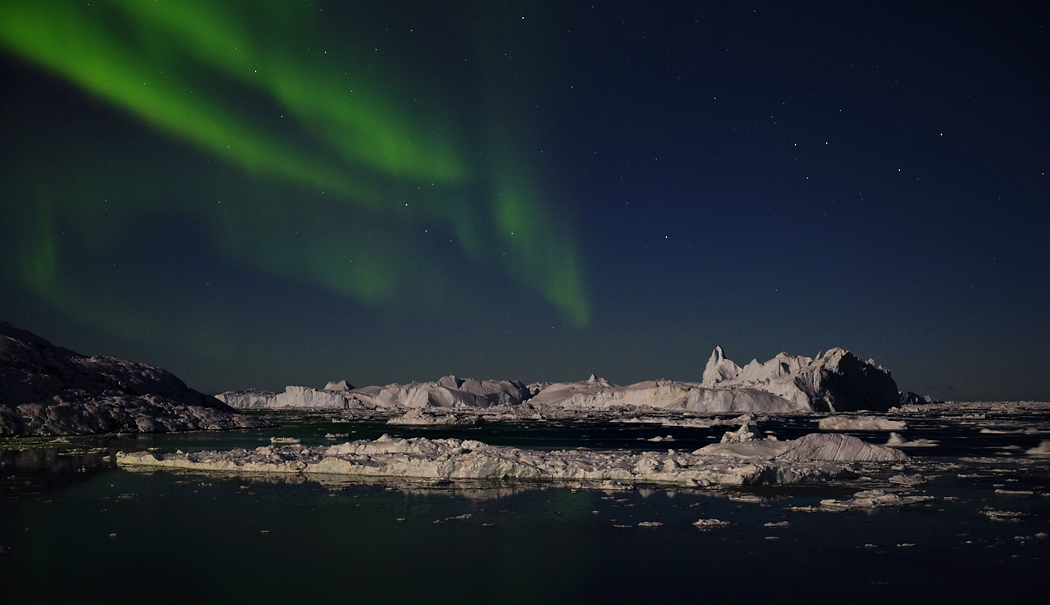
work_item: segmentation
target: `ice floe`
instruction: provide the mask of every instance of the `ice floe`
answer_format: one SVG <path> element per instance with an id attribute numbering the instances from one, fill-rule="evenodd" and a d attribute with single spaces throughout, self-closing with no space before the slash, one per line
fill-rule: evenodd
<path id="1" fill-rule="evenodd" d="M 433 411 L 440 408 L 415 408 L 400 416 L 389 419 L 387 423 L 393 425 L 439 425 L 470 426 L 480 424 L 484 422 L 481 416 L 474 414 L 460 414 L 449 412 L 445 413 Z"/>
<path id="2" fill-rule="evenodd" d="M 210 472 L 320 474 L 365 477 L 394 477 L 439 480 L 587 481 L 604 488 L 610 481 L 625 484 L 657 483 L 687 486 L 775 484 L 852 478 L 849 462 L 902 460 L 908 458 L 899 451 L 867 443 L 842 434 L 812 434 L 793 441 L 759 440 L 713 445 L 688 453 L 668 449 L 667 453 L 587 450 L 536 450 L 490 445 L 474 440 L 381 437 L 373 441 L 361 440 L 331 446 L 273 445 L 250 450 L 187 452 L 159 455 L 153 452 L 118 453 L 116 459 L 119 466 L 134 469 L 160 468 Z"/>
<path id="3" fill-rule="evenodd" d="M 851 510 L 870 510 L 884 508 L 893 508 L 925 502 L 935 499 L 931 496 L 921 495 L 902 495 L 880 489 L 873 489 L 855 493 L 849 500 L 826 499 L 821 501 L 820 508 L 827 511 L 836 512 Z"/>
<path id="4" fill-rule="evenodd" d="M 819 430 L 836 431 L 895 431 L 907 429 L 907 422 L 871 416 L 851 416 L 837 415 L 818 419 Z"/>
<path id="5" fill-rule="evenodd" d="M 692 524 L 703 532 L 711 529 L 729 526 L 732 523 L 712 518 L 713 519 L 700 519 Z"/>
<path id="6" fill-rule="evenodd" d="M 1026 450 L 1026 454 L 1030 456 L 1045 457 L 1050 457 L 1050 440 L 1042 440 L 1039 446 Z"/>
<path id="7" fill-rule="evenodd" d="M 888 447 L 899 448 L 909 448 L 934 447 L 939 444 L 936 440 L 925 439 L 907 440 L 897 432 L 891 432 L 885 445 Z"/>
<path id="8" fill-rule="evenodd" d="M 751 459 L 777 460 L 866 461 L 899 461 L 909 459 L 906 455 L 899 451 L 889 447 L 870 444 L 850 435 L 834 434 L 808 434 L 796 440 L 778 441 L 770 438 L 757 440 L 739 441 L 726 441 L 701 448 L 694 453 L 712 456 L 720 456 Z"/>
<path id="9" fill-rule="evenodd" d="M 1024 514 L 1023 512 L 1000 510 L 989 508 L 985 509 L 980 511 L 980 513 L 986 516 L 992 521 L 1007 522 L 1015 523 L 1020 521 Z"/>

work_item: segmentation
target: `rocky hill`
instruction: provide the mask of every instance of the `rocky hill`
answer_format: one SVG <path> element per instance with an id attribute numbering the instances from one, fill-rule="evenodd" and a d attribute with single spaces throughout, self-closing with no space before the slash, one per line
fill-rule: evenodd
<path id="1" fill-rule="evenodd" d="M 124 432 L 159 432 L 233 429 L 268 425 L 266 421 L 241 414 L 214 398 L 195 391 L 174 375 L 160 368 L 107 356 L 85 356 L 55 345 L 45 339 L 0 321 L 0 436 L 35 435 L 40 436 Z"/>

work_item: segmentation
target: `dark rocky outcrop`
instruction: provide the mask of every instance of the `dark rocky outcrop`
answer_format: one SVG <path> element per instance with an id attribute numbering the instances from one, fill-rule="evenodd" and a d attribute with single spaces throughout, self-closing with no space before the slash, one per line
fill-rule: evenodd
<path id="1" fill-rule="evenodd" d="M 122 432 L 158 432 L 235 429 L 269 425 L 266 421 L 240 414 L 216 399 L 189 388 L 179 378 L 160 368 L 107 356 L 83 356 L 4 322 L 0 322 L 0 436 L 27 435 L 65 435 Z"/>

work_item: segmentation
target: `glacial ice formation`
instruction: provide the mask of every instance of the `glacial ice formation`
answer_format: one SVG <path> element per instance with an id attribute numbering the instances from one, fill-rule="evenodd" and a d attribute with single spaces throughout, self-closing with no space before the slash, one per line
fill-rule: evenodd
<path id="1" fill-rule="evenodd" d="M 935 499 L 931 496 L 923 495 L 902 495 L 881 489 L 873 489 L 855 493 L 849 500 L 825 499 L 820 502 L 820 510 L 832 512 L 841 512 L 851 510 L 871 510 L 887 508 L 894 508 L 926 502 Z"/>
<path id="2" fill-rule="evenodd" d="M 1042 440 L 1038 446 L 1026 450 L 1026 452 L 1029 456 L 1046 457 L 1050 457 L 1050 440 Z"/>
<path id="3" fill-rule="evenodd" d="M 871 444 L 851 436 L 834 433 L 815 433 L 806 435 L 796 440 L 780 441 L 770 438 L 760 440 L 746 437 L 747 433 L 745 424 L 737 433 L 738 439 L 723 439 L 722 443 L 708 445 L 694 452 L 711 456 L 723 456 L 741 458 L 757 458 L 770 460 L 813 461 L 900 461 L 909 459 L 906 455 L 899 451 L 890 447 Z"/>
<path id="4" fill-rule="evenodd" d="M 288 386 L 283 393 L 275 393 L 256 391 L 231 391 L 216 396 L 232 407 L 244 408 L 299 409 L 353 409 L 358 408 L 379 409 L 439 407 L 454 408 L 485 408 L 496 405 L 518 405 L 530 396 L 528 388 L 518 381 L 510 381 L 463 379 L 449 375 L 434 382 L 387 385 L 353 388 L 344 381 L 329 384 L 322 390 L 298 386 Z"/>
<path id="5" fill-rule="evenodd" d="M 116 432 L 160 432 L 269 426 L 269 422 L 239 414 L 219 401 L 187 387 L 180 379 L 160 368 L 106 356 L 84 356 L 54 345 L 40 337 L 0 321 L 0 436 L 23 435 L 65 435 Z"/>
<path id="6" fill-rule="evenodd" d="M 892 431 L 905 430 L 907 426 L 906 422 L 870 416 L 830 416 L 819 419 L 818 425 L 821 430 L 834 431 Z"/>
<path id="7" fill-rule="evenodd" d="M 609 418 L 610 422 L 629 424 L 647 424 L 656 426 L 673 427 L 708 428 L 716 426 L 737 426 L 761 419 L 767 419 L 768 415 L 756 417 L 749 412 L 736 417 L 697 417 L 677 415 L 666 415 L 655 416 L 647 414 L 643 416 L 628 416 Z"/>
<path id="8" fill-rule="evenodd" d="M 562 409 L 589 410 L 645 407 L 674 412 L 690 412 L 699 414 L 752 413 L 772 414 L 820 412 L 883 411 L 914 399 L 901 395 L 889 373 L 869 360 L 865 362 L 843 349 L 833 349 L 815 358 L 782 354 L 763 364 L 753 361 L 742 368 L 726 358 L 721 347 L 716 347 L 703 374 L 703 383 L 658 380 L 620 386 L 593 375 L 585 381 L 557 383 L 534 383 L 527 386 L 517 381 L 460 379 L 454 376 L 446 376 L 435 382 L 402 384 L 353 388 L 344 381 L 329 384 L 323 389 L 289 386 L 283 394 L 255 391 L 226 392 L 217 397 L 237 408 L 399 410 L 419 408 L 487 408 L 493 406 L 517 406 L 526 402 L 534 409 Z"/>
<path id="9" fill-rule="evenodd" d="M 864 361 L 844 349 L 833 348 L 816 357 L 792 356 L 782 353 L 764 363 L 753 360 L 742 368 L 727 358 L 720 347 L 716 347 L 705 368 L 703 386 L 725 388 L 749 388 L 773 394 L 812 411 L 842 412 L 863 410 L 883 411 L 900 404 L 901 395 L 888 371 L 870 360 Z"/>
<path id="10" fill-rule="evenodd" d="M 278 392 L 264 390 L 250 389 L 242 391 L 231 391 L 222 393 L 215 396 L 215 398 L 229 406 L 234 408 L 245 409 L 253 409 L 272 408 Z"/>
<path id="11" fill-rule="evenodd" d="M 712 518 L 713 519 L 700 519 L 692 524 L 702 531 L 707 531 L 711 529 L 729 526 L 732 523 Z"/>
<path id="12" fill-rule="evenodd" d="M 469 426 L 481 424 L 483 420 L 481 416 L 473 414 L 441 413 L 432 412 L 430 408 L 413 408 L 402 415 L 390 419 L 386 422 L 391 425 L 440 425 Z"/>
<path id="13" fill-rule="evenodd" d="M 750 388 L 706 388 L 697 383 L 680 382 L 664 380 L 648 381 L 625 386 L 614 385 L 602 378 L 579 382 L 550 384 L 539 391 L 528 403 L 537 406 L 553 406 L 569 408 L 600 408 L 618 406 L 645 406 L 668 410 L 709 414 L 754 412 L 771 414 L 808 412 L 812 409 L 764 391 Z"/>
<path id="14" fill-rule="evenodd" d="M 332 381 L 327 384 L 324 388 L 324 390 L 329 391 L 348 391 L 356 389 L 354 386 L 350 384 L 345 380 L 341 380 L 339 381 Z"/>
<path id="15" fill-rule="evenodd" d="M 938 445 L 938 442 L 934 440 L 926 439 L 907 440 L 897 432 L 890 432 L 890 434 L 885 445 L 889 447 L 897 448 L 910 447 L 908 448 L 921 447 L 934 447 Z"/>
<path id="16" fill-rule="evenodd" d="M 475 440 L 414 438 L 402 440 L 385 435 L 373 441 L 363 440 L 330 446 L 308 447 L 300 445 L 268 446 L 250 450 L 212 451 L 158 455 L 148 451 L 117 454 L 117 464 L 130 469 L 159 468 L 232 473 L 276 473 L 342 475 L 358 477 L 397 477 L 406 479 L 567 481 L 676 484 L 690 486 L 790 483 L 848 478 L 854 476 L 846 462 L 899 461 L 908 457 L 894 449 L 871 445 L 846 435 L 814 434 L 792 441 L 757 440 L 729 445 L 736 447 L 732 454 L 711 445 L 691 453 L 669 450 L 665 453 L 651 452 L 571 450 L 551 451 L 488 445 Z"/>
<path id="17" fill-rule="evenodd" d="M 701 383 L 660 380 L 620 386 L 592 375 L 587 381 L 541 385 L 537 393 L 528 402 L 535 406 L 554 406 L 578 408 L 596 408 L 626 405 L 708 414 L 748 412 L 770 414 L 817 412 L 884 411 L 900 404 L 901 396 L 889 372 L 870 361 L 863 361 L 847 351 L 836 348 L 814 358 L 781 354 L 762 365 L 755 360 L 741 368 L 726 357 L 721 347 L 716 346 L 706 366 Z"/>

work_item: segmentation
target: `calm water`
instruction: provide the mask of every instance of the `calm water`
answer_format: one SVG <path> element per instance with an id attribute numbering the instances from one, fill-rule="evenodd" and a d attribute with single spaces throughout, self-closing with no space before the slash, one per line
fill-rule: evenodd
<path id="1" fill-rule="evenodd" d="M 929 478 L 919 489 L 935 501 L 877 513 L 792 511 L 879 485 L 894 471 L 876 472 L 868 483 L 727 490 L 646 489 L 612 492 L 517 484 L 481 484 L 425 489 L 403 483 L 344 483 L 163 473 L 141 474 L 116 469 L 107 456 L 119 449 L 220 449 L 268 444 L 271 436 L 297 436 L 306 444 L 331 443 L 389 433 L 402 436 L 467 437 L 502 445 L 569 448 L 693 449 L 717 440 L 725 430 L 586 423 L 495 425 L 473 428 L 394 427 L 372 422 L 334 423 L 324 416 L 275 416 L 283 427 L 263 431 L 87 438 L 23 449 L 25 442 L 8 442 L 0 453 L 0 543 L 13 551 L 0 559 L 2 603 L 162 603 L 295 602 L 410 603 L 705 603 L 722 600 L 809 602 L 902 602 L 993 601 L 1043 594 L 1050 563 L 1050 526 L 1050 462 L 1027 457 L 1023 451 L 1050 437 L 1046 416 L 996 418 L 995 430 L 1040 430 L 1044 433 L 980 433 L 988 422 L 909 421 L 908 439 L 936 439 L 938 447 L 908 450 L 914 458 L 907 471 Z M 786 440 L 816 430 L 810 419 L 787 419 L 758 425 Z M 729 521 L 732 525 L 703 532 L 691 525 L 700 518 Z M 853 433 L 875 443 L 885 442 L 886 433 Z M 982 511 L 987 509 L 1013 513 L 995 521 Z M 646 439 L 669 434 L 675 441 L 655 443 Z M 326 433 L 347 433 L 350 437 L 328 440 Z M 639 522 L 661 522 L 662 526 L 644 529 Z"/>

